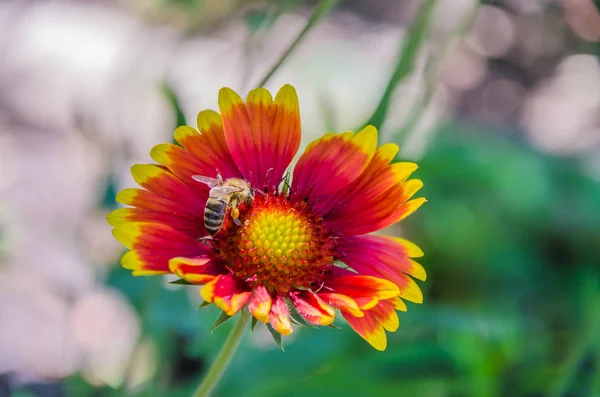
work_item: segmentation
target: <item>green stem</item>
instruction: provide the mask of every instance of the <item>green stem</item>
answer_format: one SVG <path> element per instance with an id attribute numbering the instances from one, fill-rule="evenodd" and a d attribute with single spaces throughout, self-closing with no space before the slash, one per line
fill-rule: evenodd
<path id="1" fill-rule="evenodd" d="M 375 111 L 365 125 L 372 125 L 380 129 L 387 115 L 390 99 L 397 85 L 412 72 L 417 55 L 418 55 L 429 29 L 433 15 L 433 12 L 436 0 L 424 0 L 415 19 L 412 23 L 407 32 L 400 50 L 399 58 L 393 73 L 390 79 Z"/>
<path id="2" fill-rule="evenodd" d="M 476 16 L 480 3 L 477 1 L 458 26 L 456 30 L 442 47 L 443 49 L 441 54 L 432 54 L 425 69 L 425 93 L 420 99 L 415 102 L 406 121 L 402 127 L 398 135 L 405 138 L 404 142 L 409 141 L 406 138 L 409 133 L 413 132 L 421 120 L 426 109 L 428 108 L 436 88 L 440 72 L 444 62 L 447 58 L 455 49 L 461 41 L 464 34 L 468 32 L 472 25 Z"/>
<path id="3" fill-rule="evenodd" d="M 215 387 L 222 376 L 226 368 L 233 357 L 242 338 L 249 323 L 251 317 L 250 313 L 245 310 L 241 310 L 239 318 L 230 333 L 222 348 L 202 382 L 192 397 L 208 397 Z"/>
<path id="4" fill-rule="evenodd" d="M 260 82 L 257 87 L 263 87 L 285 61 L 293 51 L 302 41 L 305 35 L 325 16 L 334 8 L 338 1 L 339 0 L 321 0 L 309 18 L 305 26 L 296 38 L 288 48 Z"/>

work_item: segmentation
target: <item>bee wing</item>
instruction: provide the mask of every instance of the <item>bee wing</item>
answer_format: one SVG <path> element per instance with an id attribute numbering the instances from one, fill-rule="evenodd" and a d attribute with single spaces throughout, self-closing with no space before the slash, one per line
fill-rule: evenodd
<path id="1" fill-rule="evenodd" d="M 198 182 L 203 183 L 212 188 L 216 186 L 219 186 L 221 183 L 218 179 L 200 175 L 193 175 L 192 178 Z"/>
<path id="2" fill-rule="evenodd" d="M 239 187 L 231 186 L 223 185 L 225 186 L 220 186 L 219 189 L 222 193 L 227 194 L 241 192 L 243 189 Z"/>

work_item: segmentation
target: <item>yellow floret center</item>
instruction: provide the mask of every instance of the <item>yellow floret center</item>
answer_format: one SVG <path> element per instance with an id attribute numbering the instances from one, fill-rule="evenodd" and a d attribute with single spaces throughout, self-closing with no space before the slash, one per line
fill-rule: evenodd
<path id="1" fill-rule="evenodd" d="M 333 262 L 332 246 L 333 241 L 325 229 L 322 220 L 311 212 L 304 202 L 292 204 L 284 196 L 263 196 L 257 198 L 241 217 L 242 225 L 238 226 L 232 224 L 218 241 L 220 256 L 225 259 L 230 270 L 236 276 L 255 285 L 262 285 L 272 292 L 286 293 L 293 289 L 301 289 L 310 288 L 322 278 L 324 272 Z"/>

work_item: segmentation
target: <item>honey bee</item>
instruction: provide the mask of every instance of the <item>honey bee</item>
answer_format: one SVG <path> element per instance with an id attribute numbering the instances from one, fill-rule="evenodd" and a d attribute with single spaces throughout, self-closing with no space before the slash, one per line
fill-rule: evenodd
<path id="1" fill-rule="evenodd" d="M 254 198 L 254 190 L 247 181 L 237 178 L 231 178 L 224 180 L 218 173 L 217 178 L 213 178 L 199 175 L 194 175 L 192 178 L 197 181 L 205 184 L 210 187 L 209 197 L 206 203 L 204 215 L 204 221 L 207 232 L 212 236 L 218 233 L 222 227 L 228 211 L 231 218 L 236 225 L 240 226 L 239 216 L 240 212 L 238 206 L 245 203 L 250 204 Z"/>

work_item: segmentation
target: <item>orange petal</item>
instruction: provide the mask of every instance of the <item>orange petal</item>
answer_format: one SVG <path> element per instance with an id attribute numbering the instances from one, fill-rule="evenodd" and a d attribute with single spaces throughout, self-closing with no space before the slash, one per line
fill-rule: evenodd
<path id="1" fill-rule="evenodd" d="M 297 151 L 300 143 L 300 121 L 298 101 L 296 93 L 293 87 L 285 84 L 280 90 L 273 101 L 270 92 L 263 88 L 259 88 L 251 91 L 248 95 L 246 103 L 233 91 L 228 88 L 222 89 L 219 94 L 219 106 L 222 113 L 224 130 L 226 142 L 233 158 L 244 178 L 254 186 L 266 190 L 272 190 L 280 184 L 283 174 Z"/>
<path id="2" fill-rule="evenodd" d="M 272 137 L 269 141 L 268 151 L 263 155 L 270 156 L 276 161 L 270 174 L 270 185 L 279 184 L 285 171 L 291 162 L 297 152 L 300 145 L 301 137 L 301 123 L 298 99 L 295 89 L 290 85 L 284 85 L 278 92 L 271 108 L 272 116 L 272 125 L 271 129 Z"/>

